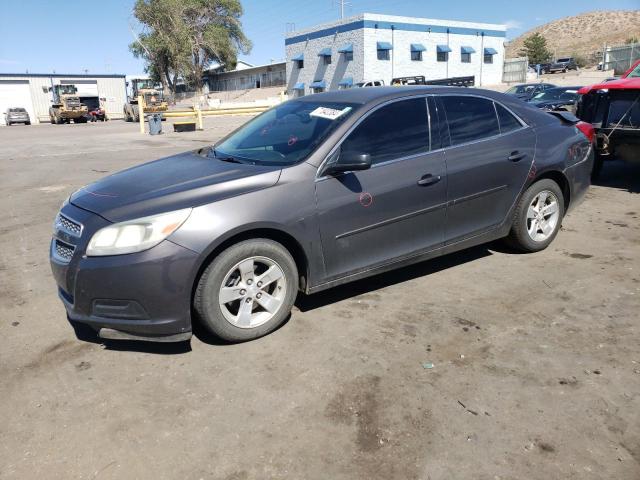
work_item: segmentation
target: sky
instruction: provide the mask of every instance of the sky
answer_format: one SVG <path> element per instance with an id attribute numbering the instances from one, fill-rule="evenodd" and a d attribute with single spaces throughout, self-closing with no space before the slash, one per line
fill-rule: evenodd
<path id="1" fill-rule="evenodd" d="M 135 74 L 144 72 L 144 63 L 129 52 L 128 46 L 134 39 L 134 32 L 141 32 L 132 15 L 133 0 L 0 0 L 0 73 L 86 73 L 93 74 L 108 73 Z M 435 1 L 431 0 L 350 0 L 345 7 L 345 17 L 367 12 L 372 13 L 506 24 L 508 28 L 507 38 L 513 38 L 538 25 L 560 18 L 594 10 L 632 10 L 640 8 L 640 0 L 538 0 L 534 1 L 498 0 Z M 242 20 L 245 33 L 253 43 L 252 51 L 241 59 L 256 65 L 284 60 L 284 34 L 294 25 L 297 30 L 338 19 L 340 15 L 340 0 L 243 0 L 244 13 Z M 82 29 L 72 28 L 74 18 Z"/>

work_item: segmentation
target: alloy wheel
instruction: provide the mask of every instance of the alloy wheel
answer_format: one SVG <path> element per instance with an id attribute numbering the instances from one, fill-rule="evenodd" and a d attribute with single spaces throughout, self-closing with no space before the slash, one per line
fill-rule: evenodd
<path id="1" fill-rule="evenodd" d="M 548 239 L 556 229 L 560 216 L 559 202 L 555 194 L 548 190 L 543 190 L 534 197 L 527 210 L 527 230 L 531 239 L 538 242 L 542 242 Z"/>
<path id="2" fill-rule="evenodd" d="M 282 268 L 274 260 L 260 256 L 254 256 L 241 261 L 232 267 L 225 276 L 218 294 L 218 302 L 224 318 L 233 325 L 240 328 L 254 328 L 264 324 L 271 320 L 283 304 L 287 289 L 286 277 Z"/>

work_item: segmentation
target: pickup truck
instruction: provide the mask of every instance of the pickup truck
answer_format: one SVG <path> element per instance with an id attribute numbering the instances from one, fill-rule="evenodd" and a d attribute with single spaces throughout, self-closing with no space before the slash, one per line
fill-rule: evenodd
<path id="1" fill-rule="evenodd" d="M 578 70 L 578 66 L 574 58 L 570 57 L 560 58 L 555 61 L 548 66 L 545 71 L 549 73 L 562 72 L 566 72 L 569 70 Z"/>
<path id="2" fill-rule="evenodd" d="M 581 96 L 578 102 L 576 114 L 581 120 L 592 124 L 595 130 L 595 151 L 596 155 L 592 175 L 594 179 L 600 174 L 604 161 L 617 158 L 627 162 L 640 162 L 640 59 L 618 79 L 581 88 L 578 92 Z"/>

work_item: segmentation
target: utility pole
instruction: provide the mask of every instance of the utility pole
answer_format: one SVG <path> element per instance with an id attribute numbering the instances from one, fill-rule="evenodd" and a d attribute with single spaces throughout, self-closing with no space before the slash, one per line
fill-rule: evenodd
<path id="1" fill-rule="evenodd" d="M 340 5 L 340 18 L 343 19 L 344 19 L 344 10 L 345 6 L 351 6 L 351 2 L 344 0 L 338 0 Z"/>

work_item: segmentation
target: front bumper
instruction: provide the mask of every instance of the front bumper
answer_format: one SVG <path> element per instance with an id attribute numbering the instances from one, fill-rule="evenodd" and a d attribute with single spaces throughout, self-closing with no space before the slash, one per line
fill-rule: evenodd
<path id="1" fill-rule="evenodd" d="M 67 203 L 60 213 L 82 225 L 81 236 L 75 237 L 57 226 L 51 243 L 50 260 L 53 275 L 58 287 L 58 294 L 64 305 L 69 321 L 87 325 L 97 331 L 102 329 L 124 333 L 139 339 L 162 341 L 166 338 L 184 340 L 189 338 L 191 330 L 191 296 L 194 274 L 197 270 L 198 254 L 167 240 L 146 251 L 131 254 L 99 257 L 88 257 L 84 254 L 88 241 L 97 230 L 109 223 L 104 219 Z M 61 258 L 56 246 L 61 244 L 74 249 L 68 258 Z"/>

